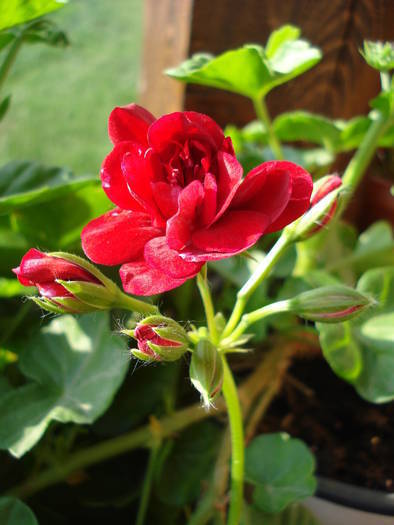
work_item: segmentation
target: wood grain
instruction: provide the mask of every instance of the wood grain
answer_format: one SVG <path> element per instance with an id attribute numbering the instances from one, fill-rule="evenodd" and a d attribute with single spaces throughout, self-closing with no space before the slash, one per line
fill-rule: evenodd
<path id="1" fill-rule="evenodd" d="M 358 51 L 364 39 L 393 40 L 394 0 L 285 0 L 278 2 L 271 0 L 156 0 L 145 0 L 145 41 L 142 101 L 156 112 L 161 113 L 181 109 L 183 86 L 173 80 L 164 78 L 161 73 L 164 68 L 176 65 L 192 53 L 206 51 L 217 54 L 248 42 L 265 43 L 270 32 L 284 23 L 291 23 L 301 27 L 303 36 L 323 49 L 324 58 L 318 66 L 291 82 L 278 88 L 268 96 L 268 105 L 273 115 L 286 110 L 299 108 L 306 109 L 337 118 L 347 118 L 368 111 L 368 101 L 378 92 L 379 76 L 365 64 Z M 252 106 L 248 101 L 235 95 L 200 86 L 189 85 L 186 89 L 185 108 L 208 113 L 222 124 L 232 122 L 242 125 L 254 117 Z"/>

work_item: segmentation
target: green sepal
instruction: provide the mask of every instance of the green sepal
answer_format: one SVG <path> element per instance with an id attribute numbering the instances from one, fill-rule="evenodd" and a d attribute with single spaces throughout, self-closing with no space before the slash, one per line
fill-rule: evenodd
<path id="1" fill-rule="evenodd" d="M 117 295 L 103 285 L 84 281 L 65 281 L 60 279 L 56 279 L 56 282 L 60 284 L 76 298 L 80 301 L 96 309 L 106 310 L 112 308 L 116 303 Z"/>
<path id="2" fill-rule="evenodd" d="M 130 352 L 133 356 L 140 360 L 147 362 L 159 361 L 158 360 L 160 359 L 155 359 L 154 357 L 146 355 L 146 354 L 137 349 L 131 349 Z"/>
<path id="3" fill-rule="evenodd" d="M 56 302 L 60 305 L 65 307 L 63 313 L 78 313 L 82 314 L 85 313 L 89 313 L 97 310 L 97 308 L 93 307 L 82 302 L 75 298 L 71 297 L 56 297 Z"/>
<path id="4" fill-rule="evenodd" d="M 63 259 L 64 259 L 81 267 L 98 279 L 103 285 L 109 289 L 112 289 L 115 293 L 115 290 L 120 290 L 117 286 L 112 280 L 108 278 L 99 270 L 91 263 L 85 259 L 76 255 L 65 252 L 58 251 L 60 252 L 51 252 L 46 255 Z"/>
<path id="5" fill-rule="evenodd" d="M 42 298 L 34 296 L 30 296 L 29 299 L 33 301 L 41 308 L 51 313 L 58 314 L 62 314 L 66 313 L 65 310 L 64 310 L 59 307 L 55 305 L 49 300 L 45 298 Z"/>
<path id="6" fill-rule="evenodd" d="M 161 358 L 161 360 L 170 362 L 178 360 L 185 353 L 187 349 L 184 345 L 176 346 L 168 346 L 158 345 L 150 341 L 146 341 L 150 349 Z"/>

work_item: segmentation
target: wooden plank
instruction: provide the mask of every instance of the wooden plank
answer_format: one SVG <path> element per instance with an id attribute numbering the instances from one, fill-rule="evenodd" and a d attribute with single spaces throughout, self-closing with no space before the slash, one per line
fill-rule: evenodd
<path id="1" fill-rule="evenodd" d="M 210 0 L 195 0 L 191 32 L 190 53 L 208 51 L 217 54 L 248 42 L 265 43 L 271 31 L 285 23 L 291 23 L 300 27 L 305 38 L 322 48 L 324 55 L 323 61 L 315 68 L 291 82 L 278 88 L 268 96 L 268 104 L 272 115 L 291 109 L 306 109 L 337 118 L 347 118 L 368 111 L 368 102 L 379 90 L 379 76 L 365 64 L 358 51 L 364 39 L 392 40 L 393 36 L 394 4 L 393 0 L 299 0 L 276 2 L 269 0 L 222 0 L 214 2 Z M 253 108 L 249 102 L 241 97 L 216 90 L 191 85 L 186 88 L 185 108 L 208 113 L 222 125 L 230 121 L 241 126 L 254 117 Z"/>
<path id="2" fill-rule="evenodd" d="M 183 105 L 184 93 L 184 86 L 163 75 L 163 70 L 179 63 L 187 57 L 189 48 L 192 6 L 193 0 L 144 0 L 144 25 L 143 50 L 139 90 L 139 102 L 157 116 L 181 109 Z"/>

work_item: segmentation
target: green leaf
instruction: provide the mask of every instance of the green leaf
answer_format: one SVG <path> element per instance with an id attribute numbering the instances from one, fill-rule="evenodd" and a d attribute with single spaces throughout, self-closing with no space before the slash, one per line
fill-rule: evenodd
<path id="1" fill-rule="evenodd" d="M 11 95 L 7 95 L 0 103 L 0 121 L 2 120 L 7 112 L 10 105 L 11 99 Z"/>
<path id="2" fill-rule="evenodd" d="M 7 276 L 11 276 L 11 268 L 18 266 L 23 255 L 30 247 L 25 238 L 21 234 L 12 231 L 8 228 L 0 228 L 0 273 Z"/>
<path id="3" fill-rule="evenodd" d="M 312 46 L 307 42 L 297 38 L 301 30 L 292 26 L 284 26 L 272 34 L 268 41 L 266 50 L 261 46 L 253 44 L 248 44 L 237 49 L 228 51 L 216 57 L 208 55 L 195 55 L 177 67 L 166 71 L 169 76 L 185 82 L 199 84 L 234 92 L 245 96 L 254 99 L 264 96 L 273 88 L 301 74 L 315 65 L 321 58 L 321 53 L 319 49 Z"/>
<path id="4" fill-rule="evenodd" d="M 334 161 L 334 155 L 326 149 L 320 148 L 304 149 L 287 146 L 282 146 L 283 155 L 286 160 L 291 161 L 302 166 L 307 170 L 312 172 L 320 168 L 328 166 Z M 264 148 L 262 152 L 265 161 L 270 160 L 275 160 L 275 156 L 270 148 Z"/>
<path id="5" fill-rule="evenodd" d="M 15 39 L 15 35 L 11 32 L 3 32 L 1 33 L 0 34 L 0 51 L 7 46 Z"/>
<path id="6" fill-rule="evenodd" d="M 2 497 L 0 500 L 0 523 L 3 525 L 38 525 L 38 522 L 30 508 L 21 501 L 16 498 L 12 497 Z"/>
<path id="7" fill-rule="evenodd" d="M 271 59 L 277 52 L 284 43 L 290 41 L 297 40 L 301 33 L 301 30 L 297 27 L 290 25 L 285 25 L 271 33 L 267 42 L 265 50 L 266 56 Z"/>
<path id="8" fill-rule="evenodd" d="M 253 502 L 260 510 L 270 513 L 278 513 L 291 503 L 301 500 L 313 494 L 316 488 L 316 480 L 313 473 L 315 468 L 315 459 L 305 444 L 298 439 L 292 438 L 286 433 L 274 433 L 261 435 L 255 438 L 246 449 L 245 464 L 245 476 L 247 481 L 254 485 Z"/>
<path id="9" fill-rule="evenodd" d="M 334 325 L 317 324 L 319 335 L 324 357 L 337 375 L 352 384 L 363 398 L 371 402 L 380 403 L 394 400 L 394 267 L 386 267 L 367 271 L 358 282 L 357 289 L 362 293 L 371 295 L 378 303 L 377 307 L 371 309 L 359 317 L 347 322 Z"/>
<path id="10" fill-rule="evenodd" d="M 394 88 L 392 88 L 388 91 L 382 92 L 375 98 L 370 102 L 370 106 L 375 109 L 376 109 L 381 113 L 387 117 L 390 117 L 394 110 Z"/>
<path id="11" fill-rule="evenodd" d="M 382 42 L 364 41 L 364 45 L 363 50 L 359 50 L 361 54 L 369 65 L 374 68 L 382 72 L 391 71 L 394 67 L 394 42 Z"/>
<path id="12" fill-rule="evenodd" d="M 220 442 L 221 430 L 217 425 L 209 421 L 204 422 L 193 425 L 186 429 L 179 437 L 174 440 L 172 448 L 162 465 L 156 480 L 157 493 L 160 500 L 168 504 L 181 507 L 194 501 L 200 493 L 203 480 L 208 479 L 214 463 Z"/>
<path id="13" fill-rule="evenodd" d="M 251 98 L 259 96 L 264 85 L 270 81 L 271 74 L 267 65 L 256 47 L 245 46 L 235 50 L 231 50 L 208 60 L 207 55 L 201 66 L 197 68 L 197 64 L 201 64 L 201 55 L 194 56 L 176 68 L 167 70 L 166 73 L 172 77 L 185 82 L 204 85 L 238 93 Z"/>
<path id="14" fill-rule="evenodd" d="M 27 239 L 30 244 L 37 245 L 42 249 L 49 251 L 79 249 L 80 245 L 80 235 L 83 227 L 91 220 L 109 210 L 113 205 L 102 190 L 101 186 L 95 183 L 81 189 L 76 188 L 63 196 L 55 198 L 47 202 L 23 208 L 14 212 L 11 216 L 13 228 Z"/>
<path id="15" fill-rule="evenodd" d="M 35 293 L 35 287 L 26 287 L 20 284 L 16 277 L 11 279 L 0 277 L 0 298 L 8 298 L 16 296 L 23 296 L 28 295 L 31 293 Z"/>
<path id="16" fill-rule="evenodd" d="M 349 263 L 360 273 L 376 266 L 394 265 L 394 239 L 391 225 L 388 222 L 380 221 L 373 224 L 359 236 L 357 244 L 353 253 L 349 258 Z"/>
<path id="17" fill-rule="evenodd" d="M 23 41 L 29 43 L 44 43 L 56 47 L 65 47 L 69 45 L 69 41 L 64 31 L 60 30 L 56 24 L 49 20 L 38 20 L 38 21 L 28 25 L 23 32 Z"/>
<path id="18" fill-rule="evenodd" d="M 53 320 L 34 337 L 27 342 L 19 360 L 19 366 L 22 372 L 30 381 L 25 385 L 14 389 L 0 399 L 0 447 L 9 450 L 15 457 L 20 457 L 34 446 L 41 437 L 52 420 L 63 422 L 92 423 L 106 410 L 123 380 L 128 368 L 128 357 L 123 340 L 110 332 L 108 314 L 95 314 L 78 317 L 64 316 Z"/>
<path id="19" fill-rule="evenodd" d="M 0 168 L 0 214 L 5 214 L 17 209 L 34 204 L 41 203 L 67 194 L 83 187 L 90 186 L 98 184 L 97 178 L 92 176 L 76 177 L 66 168 L 50 167 L 27 161 L 13 161 Z"/>
<path id="20" fill-rule="evenodd" d="M 319 521 L 315 517 L 306 507 L 300 504 L 293 504 L 288 506 L 285 510 L 278 514 L 268 514 L 261 511 L 254 506 L 245 505 L 241 522 L 241 525 L 319 525 Z"/>
<path id="21" fill-rule="evenodd" d="M 0 3 L 0 30 L 18 25 L 39 17 L 63 7 L 67 2 L 67 0 L 7 0 Z"/>
<path id="22" fill-rule="evenodd" d="M 340 131 L 333 121 L 327 117 L 300 110 L 281 114 L 276 118 L 273 124 L 276 135 L 282 141 L 305 141 L 330 147 L 330 149 L 335 149 L 335 145 L 339 138 Z"/>

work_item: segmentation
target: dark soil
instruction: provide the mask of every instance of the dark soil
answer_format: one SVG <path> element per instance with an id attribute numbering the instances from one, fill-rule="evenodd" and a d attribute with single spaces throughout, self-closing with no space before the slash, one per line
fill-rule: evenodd
<path id="1" fill-rule="evenodd" d="M 274 401 L 261 424 L 258 433 L 263 432 L 284 431 L 295 437 L 303 439 L 309 446 L 317 458 L 317 469 L 318 475 L 363 487 L 394 493 L 394 403 L 375 405 L 367 402 L 360 398 L 352 386 L 341 380 L 334 374 L 321 357 L 295 363 L 290 370 L 281 394 Z"/>

